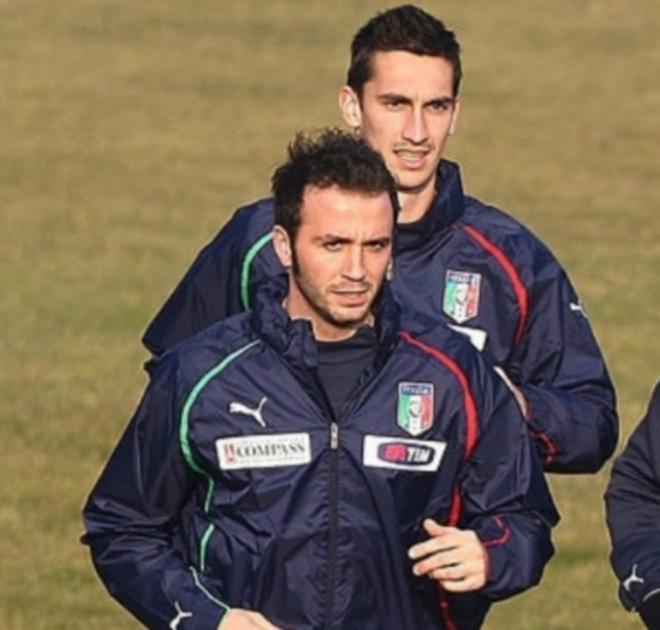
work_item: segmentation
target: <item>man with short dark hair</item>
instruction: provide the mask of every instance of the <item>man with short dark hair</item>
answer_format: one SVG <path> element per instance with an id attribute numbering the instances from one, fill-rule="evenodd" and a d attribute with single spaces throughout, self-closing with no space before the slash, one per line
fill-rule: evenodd
<path id="1" fill-rule="evenodd" d="M 491 603 L 537 584 L 552 552 L 549 529 L 558 519 L 514 396 L 467 341 L 437 323 L 409 316 L 402 329 L 398 308 L 383 283 L 391 257 L 395 219 L 395 183 L 378 153 L 350 135 L 330 130 L 316 140 L 300 137 L 290 147 L 288 161 L 274 174 L 275 222 L 272 246 L 287 275 L 259 288 L 251 311 L 215 324 L 150 363 L 151 381 L 136 413 L 92 493 L 84 511 L 86 534 L 96 568 L 111 594 L 150 628 L 257 630 L 328 628 L 430 629 L 479 628 Z"/>
<path id="2" fill-rule="evenodd" d="M 619 435 L 614 392 L 603 358 L 581 304 L 566 274 L 549 250 L 521 224 L 499 210 L 464 195 L 458 165 L 442 159 L 447 140 L 455 129 L 460 106 L 459 89 L 462 75 L 458 41 L 442 22 L 417 7 L 406 5 L 378 13 L 354 37 L 347 85 L 340 90 L 339 103 L 343 118 L 355 132 L 382 155 L 397 184 L 401 210 L 396 232 L 392 289 L 400 302 L 444 322 L 470 339 L 497 366 L 515 394 L 547 472 L 584 473 L 597 471 L 612 453 Z M 203 251 L 148 328 L 142 341 L 156 355 L 211 323 L 251 307 L 258 284 L 284 271 L 272 245 L 273 201 L 266 199 L 240 209 Z"/>

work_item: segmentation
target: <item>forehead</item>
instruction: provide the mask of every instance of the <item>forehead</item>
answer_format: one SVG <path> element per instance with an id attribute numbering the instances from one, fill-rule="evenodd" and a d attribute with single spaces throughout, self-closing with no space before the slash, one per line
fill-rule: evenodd
<path id="1" fill-rule="evenodd" d="M 425 55 L 418 55 L 404 51 L 380 51 L 375 53 L 372 59 L 371 77 L 364 85 L 365 93 L 371 92 L 375 94 L 388 93 L 395 93 L 405 95 L 421 94 L 431 98 L 453 96 L 453 68 L 450 62 L 441 57 Z"/>
<path id="2" fill-rule="evenodd" d="M 392 232 L 394 224 L 394 212 L 389 195 L 385 192 L 375 194 L 342 189 L 336 186 L 325 187 L 307 186 L 304 193 L 301 214 L 300 232 L 304 230 L 310 234 L 329 234 L 354 237 L 358 234 L 372 236 L 386 236 Z"/>

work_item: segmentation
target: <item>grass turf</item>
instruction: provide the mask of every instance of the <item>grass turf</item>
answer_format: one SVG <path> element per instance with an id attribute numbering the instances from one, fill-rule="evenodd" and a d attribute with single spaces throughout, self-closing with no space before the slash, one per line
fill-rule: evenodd
<path id="1" fill-rule="evenodd" d="M 93 574 L 86 550 L 78 544 L 81 505 L 144 387 L 140 333 L 195 254 L 239 204 L 267 194 L 269 177 L 295 130 L 339 123 L 334 96 L 345 75 L 349 40 L 356 28 L 385 4 L 377 2 L 261 2 L 131 3 L 118 0 L 0 1 L 0 53 L 2 144 L 0 155 L 0 283 L 0 313 L 2 484 L 0 491 L 0 627 L 13 629 L 138 627 L 106 594 Z M 515 214 L 551 246 L 576 283 L 610 364 L 618 390 L 624 438 L 641 416 L 660 364 L 654 290 L 660 250 L 655 213 L 660 201 L 657 167 L 660 142 L 660 42 L 660 6 L 652 0 L 623 0 L 466 2 L 422 3 L 456 29 L 464 50 L 463 111 L 448 156 L 461 162 L 468 191 Z M 635 619 L 620 610 L 609 566 L 601 497 L 609 469 L 589 477 L 551 477 L 563 520 L 555 536 L 558 552 L 539 588 L 494 608 L 487 628 L 636 628 Z"/>

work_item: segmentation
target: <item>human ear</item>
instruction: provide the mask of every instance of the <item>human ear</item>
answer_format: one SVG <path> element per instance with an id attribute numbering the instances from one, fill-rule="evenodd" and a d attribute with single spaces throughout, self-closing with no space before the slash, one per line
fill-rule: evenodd
<path id="1" fill-rule="evenodd" d="M 338 103 L 342 118 L 349 127 L 355 131 L 360 129 L 362 122 L 362 115 L 360 102 L 359 98 L 352 88 L 348 86 L 343 86 L 340 90 L 338 96 Z"/>
<path id="2" fill-rule="evenodd" d="M 460 97 L 457 96 L 454 103 L 453 107 L 452 116 L 449 129 L 449 136 L 455 133 L 457 127 L 459 114 L 460 110 Z"/>
<path id="3" fill-rule="evenodd" d="M 275 225 L 273 228 L 273 246 L 276 254 L 281 264 L 287 269 L 292 266 L 292 253 L 291 248 L 292 246 L 289 234 L 281 225 Z"/>

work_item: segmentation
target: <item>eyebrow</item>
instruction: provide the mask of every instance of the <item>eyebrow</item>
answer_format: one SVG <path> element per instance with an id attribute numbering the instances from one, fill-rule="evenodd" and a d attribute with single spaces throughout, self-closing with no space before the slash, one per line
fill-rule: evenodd
<path id="1" fill-rule="evenodd" d="M 413 100 L 406 96 L 400 94 L 394 93 L 385 93 L 377 95 L 377 99 L 384 102 L 395 101 L 411 102 Z"/>
<path id="2" fill-rule="evenodd" d="M 382 102 L 389 102 L 398 101 L 406 103 L 411 103 L 413 99 L 405 95 L 394 93 L 385 93 L 377 95 L 377 99 Z M 455 105 L 457 98 L 452 96 L 443 96 L 441 97 L 435 98 L 425 102 L 424 105 L 429 105 L 433 104 L 438 105 Z"/>
<path id="3" fill-rule="evenodd" d="M 351 239 L 337 235 L 333 234 L 327 234 L 315 237 L 313 240 L 317 242 L 324 242 L 331 241 L 336 242 L 347 243 L 351 242 Z"/>
<path id="4" fill-rule="evenodd" d="M 354 243 L 353 239 L 332 234 L 325 234 L 327 235 L 318 236 L 313 239 L 316 242 L 322 243 L 329 242 L 342 243 L 340 244 Z M 386 245 L 392 242 L 392 237 L 388 235 L 387 236 L 377 237 L 364 241 L 362 245 L 382 244 Z"/>
<path id="5" fill-rule="evenodd" d="M 392 241 L 392 237 L 390 236 L 385 236 L 381 237 L 377 237 L 372 239 L 370 239 L 364 242 L 365 245 L 372 245 L 376 244 L 383 245 L 387 245 L 391 243 Z"/>

